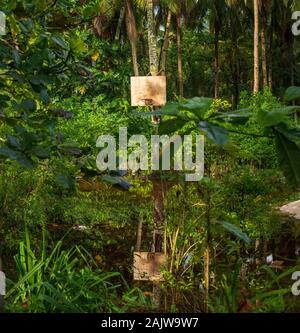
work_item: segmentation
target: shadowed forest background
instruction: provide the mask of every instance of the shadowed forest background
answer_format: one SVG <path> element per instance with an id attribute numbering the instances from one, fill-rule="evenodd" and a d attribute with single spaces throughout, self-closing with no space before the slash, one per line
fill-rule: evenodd
<path id="1" fill-rule="evenodd" d="M 300 312 L 300 298 L 292 295 L 292 274 L 300 269 L 300 216 L 281 214 L 280 207 L 300 199 L 300 106 L 300 36 L 292 35 L 293 13 L 300 10 L 300 0 L 193 0 L 177 1 L 160 0 L 0 0 L 0 9 L 6 16 L 6 34 L 0 37 L 0 266 L 7 276 L 7 295 L 0 301 L 0 309 L 9 312 L 215 312 L 231 313 L 258 312 Z M 205 135 L 205 177 L 199 182 L 187 183 L 179 172 L 101 172 L 96 168 L 97 138 L 102 135 L 118 136 L 120 127 L 127 127 L 129 136 L 141 133 L 150 139 L 151 134 Z M 130 76 L 158 76 L 167 77 L 167 104 L 159 108 L 147 107 L 133 108 L 130 101 Z M 133 254 L 135 250 L 147 252 L 163 252 L 168 258 L 161 271 L 164 281 L 153 283 L 149 281 L 133 281 Z"/>

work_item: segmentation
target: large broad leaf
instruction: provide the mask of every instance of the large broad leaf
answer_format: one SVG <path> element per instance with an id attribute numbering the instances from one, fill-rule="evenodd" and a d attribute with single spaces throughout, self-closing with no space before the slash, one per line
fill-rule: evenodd
<path id="1" fill-rule="evenodd" d="M 57 174 L 55 178 L 56 179 L 56 183 L 64 190 L 74 190 L 76 182 L 75 177 L 68 174 L 59 173 L 61 174 Z"/>
<path id="2" fill-rule="evenodd" d="M 176 102 L 168 102 L 164 107 L 159 110 L 158 110 L 153 113 L 157 112 L 157 115 L 178 115 L 179 113 L 179 104 Z"/>
<path id="3" fill-rule="evenodd" d="M 284 123 L 282 123 L 275 127 L 275 129 L 286 137 L 290 140 L 296 143 L 300 143 L 300 133 L 299 129 L 290 127 L 286 124 Z"/>
<path id="4" fill-rule="evenodd" d="M 70 141 L 63 143 L 58 146 L 58 150 L 62 153 L 66 155 L 75 156 L 79 156 L 82 154 L 82 150 L 79 148 L 78 143 Z"/>
<path id="5" fill-rule="evenodd" d="M 268 111 L 260 110 L 258 114 L 257 118 L 259 122 L 262 127 L 272 127 L 284 122 L 288 120 L 288 114 L 282 110 L 280 109 L 275 109 L 271 111 Z"/>
<path id="6" fill-rule="evenodd" d="M 41 159 L 45 159 L 50 158 L 51 154 L 51 149 L 49 147 L 35 146 L 29 151 L 36 156 Z"/>
<path id="7" fill-rule="evenodd" d="M 162 122 L 159 126 L 159 134 L 162 135 L 166 134 L 171 134 L 179 130 L 186 124 L 186 120 L 184 119 L 178 118 L 174 118 Z"/>
<path id="8" fill-rule="evenodd" d="M 0 149 L 0 156 L 6 157 L 7 158 L 11 160 L 14 160 L 26 168 L 33 169 L 36 165 L 32 160 L 31 158 L 27 156 L 23 153 L 18 151 L 16 151 L 7 147 L 3 147 L 1 148 Z"/>
<path id="9" fill-rule="evenodd" d="M 179 114 L 180 113 L 179 108 L 179 104 L 176 102 L 170 102 L 160 109 L 156 110 L 152 112 L 145 112 L 133 111 L 132 114 L 139 116 L 151 117 L 152 116 L 175 116 Z"/>
<path id="10" fill-rule="evenodd" d="M 242 109 L 232 112 L 228 112 L 218 113 L 212 116 L 211 118 L 217 121 L 227 123 L 238 125 L 243 125 L 247 123 L 248 122 L 251 115 L 251 113 L 250 109 Z"/>
<path id="11" fill-rule="evenodd" d="M 12 54 L 14 61 L 16 67 L 20 66 L 21 62 L 21 59 L 18 51 L 16 50 L 18 49 L 13 49 L 12 52 Z"/>
<path id="12" fill-rule="evenodd" d="M 212 98 L 200 97 L 195 97 L 191 99 L 186 103 L 180 105 L 180 109 L 185 110 L 187 110 L 191 112 L 198 117 L 199 120 L 203 119 L 206 113 L 210 108 L 213 102 L 213 100 Z"/>
<path id="13" fill-rule="evenodd" d="M 23 147 L 22 146 L 19 139 L 11 135 L 7 135 L 7 143 L 10 148 L 19 150 Z"/>
<path id="14" fill-rule="evenodd" d="M 280 165 L 284 172 L 286 177 L 293 186 L 300 186 L 300 149 L 295 142 L 291 141 L 288 137 L 279 131 L 275 130 L 276 145 L 278 153 L 279 161 Z"/>
<path id="15" fill-rule="evenodd" d="M 271 127 L 276 126 L 279 124 L 288 122 L 289 118 L 290 115 L 299 110 L 300 110 L 300 106 L 286 106 L 288 107 L 283 107 L 275 108 L 269 111 L 267 110 L 260 110 L 258 114 L 258 120 L 263 127 Z"/>
<path id="16" fill-rule="evenodd" d="M 24 111 L 28 113 L 36 111 L 37 107 L 37 105 L 35 101 L 31 99 L 27 99 L 25 100 L 21 103 L 21 107 Z"/>
<path id="17" fill-rule="evenodd" d="M 224 228 L 232 234 L 234 235 L 245 242 L 245 243 L 250 244 L 251 240 L 242 230 L 233 224 L 226 222 L 219 222 Z"/>
<path id="18" fill-rule="evenodd" d="M 285 99 L 288 101 L 293 101 L 299 99 L 300 99 L 300 87 L 296 87 L 295 86 L 288 88 L 285 93 Z"/>
<path id="19" fill-rule="evenodd" d="M 57 35 L 53 36 L 51 38 L 54 43 L 61 48 L 65 50 L 68 50 L 68 45 L 66 41 L 61 36 Z"/>
<path id="20" fill-rule="evenodd" d="M 206 133 L 208 138 L 218 145 L 224 147 L 229 140 L 228 133 L 228 131 L 224 128 L 214 124 L 207 122 L 203 121 L 199 123 L 199 128 Z"/>

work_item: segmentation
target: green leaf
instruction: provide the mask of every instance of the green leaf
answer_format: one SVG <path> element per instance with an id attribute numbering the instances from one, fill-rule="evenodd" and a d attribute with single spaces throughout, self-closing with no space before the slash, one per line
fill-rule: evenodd
<path id="1" fill-rule="evenodd" d="M 19 139 L 11 135 L 7 135 L 7 142 L 10 147 L 18 149 L 21 149 L 21 145 Z"/>
<path id="2" fill-rule="evenodd" d="M 16 67 L 20 66 L 21 62 L 21 59 L 19 54 L 17 50 L 15 49 L 13 49 L 12 52 L 13 59 L 16 66 Z"/>
<path id="3" fill-rule="evenodd" d="M 19 25 L 23 33 L 27 33 L 31 32 L 34 28 L 34 24 L 32 20 L 33 19 L 23 19 L 19 21 Z"/>
<path id="4" fill-rule="evenodd" d="M 287 125 L 288 124 L 282 123 L 275 127 L 275 131 L 276 130 L 281 133 L 290 140 L 296 143 L 300 143 L 300 133 L 299 129 L 295 128 L 292 128 Z"/>
<path id="5" fill-rule="evenodd" d="M 227 123 L 239 125 L 243 125 L 247 123 L 249 121 L 251 114 L 250 109 L 243 109 L 232 112 L 217 113 L 210 118 L 213 119 L 217 121 Z"/>
<path id="6" fill-rule="evenodd" d="M 239 228 L 233 224 L 226 222 L 217 222 L 220 224 L 228 231 L 237 237 L 242 240 L 246 243 L 249 244 L 251 243 L 251 239 Z"/>
<path id="7" fill-rule="evenodd" d="M 162 135 L 166 134 L 171 134 L 179 130 L 186 124 L 186 120 L 185 119 L 177 118 L 172 118 L 174 119 L 169 119 L 160 123 L 159 128 L 159 134 Z"/>
<path id="8" fill-rule="evenodd" d="M 4 147 L 0 148 L 0 155 L 10 159 L 13 160 L 14 160 L 26 168 L 33 169 L 36 165 L 31 159 L 31 158 L 27 156 L 23 153 L 18 151 L 16 151 L 7 147 Z"/>
<path id="9" fill-rule="evenodd" d="M 0 93 L 0 106 L 6 106 L 8 101 L 11 99 L 7 96 L 5 95 L 1 95 Z"/>
<path id="10" fill-rule="evenodd" d="M 105 183 L 112 185 L 121 189 L 122 190 L 128 191 L 132 185 L 120 177 L 107 175 L 105 175 L 101 177 L 101 180 Z"/>
<path id="11" fill-rule="evenodd" d="M 295 142 L 291 141 L 288 137 L 281 132 L 275 130 L 275 138 L 279 161 L 281 167 L 286 177 L 290 183 L 294 186 L 300 186 L 300 149 Z"/>
<path id="12" fill-rule="evenodd" d="M 72 175 L 65 174 L 59 173 L 61 174 L 57 174 L 55 178 L 57 183 L 62 189 L 67 190 L 71 190 L 75 189 L 75 177 L 71 176 Z"/>
<path id="13" fill-rule="evenodd" d="M 46 75 L 37 75 L 29 77 L 30 83 L 37 86 L 42 85 L 46 85 L 52 83 L 52 78 L 50 76 Z"/>
<path id="14" fill-rule="evenodd" d="M 59 145 L 58 148 L 63 154 L 73 156 L 78 156 L 82 154 L 82 150 L 79 148 L 78 143 L 70 141 Z"/>
<path id="15" fill-rule="evenodd" d="M 191 99 L 186 103 L 180 105 L 180 109 L 183 110 L 187 110 L 191 112 L 198 117 L 199 120 L 203 119 L 206 113 L 210 108 L 213 102 L 213 99 L 211 98 L 199 97 L 195 97 Z"/>
<path id="16" fill-rule="evenodd" d="M 224 128 L 214 124 L 207 122 L 203 121 L 198 124 L 200 129 L 206 133 L 208 138 L 218 145 L 224 147 L 229 140 L 228 133 L 228 131 Z"/>
<path id="17" fill-rule="evenodd" d="M 37 105 L 35 101 L 31 99 L 28 99 L 24 100 L 21 104 L 21 108 L 25 111 L 29 113 L 36 111 Z"/>
<path id="18" fill-rule="evenodd" d="M 51 152 L 50 148 L 46 147 L 48 148 L 40 146 L 35 146 L 37 147 L 34 147 L 29 151 L 39 158 L 44 159 L 49 158 L 51 153 Z"/>
<path id="19" fill-rule="evenodd" d="M 79 37 L 75 37 L 70 40 L 70 47 L 74 53 L 75 52 L 80 53 L 85 51 L 86 50 L 86 46 L 83 39 Z"/>
<path id="20" fill-rule="evenodd" d="M 290 87 L 286 90 L 285 95 L 286 102 L 287 101 L 294 101 L 298 99 L 300 99 L 300 87 L 292 86 L 294 87 Z"/>
<path id="21" fill-rule="evenodd" d="M 146 112 L 133 111 L 132 114 L 139 116 L 151 117 L 154 116 L 175 116 L 179 115 L 179 104 L 175 102 L 170 102 L 160 109 L 156 110 L 152 112 Z"/>
<path id="22" fill-rule="evenodd" d="M 275 109 L 271 111 L 268 111 L 260 110 L 258 114 L 257 118 L 259 122 L 262 127 L 272 127 L 284 122 L 288 120 L 287 113 L 283 112 L 283 110 L 279 109 Z"/>
<path id="23" fill-rule="evenodd" d="M 68 50 L 69 47 L 66 41 L 60 36 L 56 35 L 57 36 L 52 36 L 51 39 L 56 45 L 65 50 Z"/>
<path id="24" fill-rule="evenodd" d="M 42 89 L 40 92 L 40 97 L 41 101 L 47 105 L 51 102 L 50 97 L 49 97 L 47 89 Z"/>

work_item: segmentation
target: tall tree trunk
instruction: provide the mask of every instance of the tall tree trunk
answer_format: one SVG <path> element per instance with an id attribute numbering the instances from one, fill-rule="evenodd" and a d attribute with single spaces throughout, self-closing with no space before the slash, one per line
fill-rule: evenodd
<path id="1" fill-rule="evenodd" d="M 164 39 L 161 53 L 161 57 L 160 66 L 161 72 L 164 76 L 166 74 L 166 70 L 167 56 L 169 45 L 169 37 L 171 24 L 172 14 L 171 10 L 168 10 L 167 19 L 166 23 Z"/>
<path id="2" fill-rule="evenodd" d="M 121 30 L 125 15 L 125 6 L 122 6 L 121 11 L 120 9 L 120 14 L 116 30 L 115 39 L 115 41 L 119 41 L 120 40 Z"/>
<path id="3" fill-rule="evenodd" d="M 220 76 L 219 74 L 220 70 L 219 61 L 219 43 L 220 25 L 217 17 L 215 18 L 214 27 L 214 35 L 215 33 L 214 40 L 214 49 L 215 47 L 214 56 L 214 96 L 216 99 L 219 98 L 219 88 L 220 84 L 219 80 Z"/>
<path id="4" fill-rule="evenodd" d="M 254 0 L 254 81 L 253 92 L 256 93 L 259 91 L 260 87 L 259 80 L 260 82 L 260 76 L 259 55 L 259 14 L 260 0 Z"/>
<path id="5" fill-rule="evenodd" d="M 267 24 L 267 20 L 266 11 L 264 10 L 262 10 L 262 23 L 261 36 L 261 40 L 262 60 L 262 69 L 263 83 L 263 87 L 265 88 L 269 86 L 268 81 L 267 62 L 267 49 L 266 42 Z"/>
<path id="6" fill-rule="evenodd" d="M 239 90 L 240 78 L 240 70 L 238 54 L 238 43 L 236 29 L 236 20 L 235 13 L 231 12 L 230 18 L 231 30 L 232 53 L 232 68 L 233 84 L 232 105 L 233 109 L 236 109 L 238 105 L 239 101 L 240 89 Z"/>
<path id="7" fill-rule="evenodd" d="M 182 49 L 182 36 L 181 25 L 182 27 L 181 18 L 181 6 L 179 3 L 179 7 L 176 18 L 177 26 L 177 34 L 176 32 L 177 37 L 177 41 L 178 61 L 178 78 L 179 92 L 179 96 L 183 97 L 184 93 L 183 73 L 183 68 Z"/>
<path id="8" fill-rule="evenodd" d="M 153 237 L 153 241 L 152 252 L 163 252 L 163 242 L 164 220 L 165 222 L 164 213 L 164 196 L 163 187 L 161 181 L 161 177 L 159 173 L 153 176 L 152 181 L 153 192 L 152 192 L 154 207 L 153 216 L 154 226 Z M 151 75 L 154 76 L 158 75 L 159 67 L 158 61 L 157 46 L 157 41 L 155 31 L 155 25 L 153 5 L 153 0 L 147 0 L 147 8 L 148 30 L 149 61 Z M 153 282 L 153 297 L 157 307 L 159 308 L 161 304 L 161 282 Z M 153 122 L 156 123 L 155 117 L 152 118 Z"/>
<path id="9" fill-rule="evenodd" d="M 4 311 L 4 295 L 1 295 L 0 293 L 0 313 L 3 313 Z M 0 273 L 2 273 L 3 267 L 2 262 L 2 252 L 0 247 Z M 2 278 L 3 280 L 3 274 L 2 275 L 1 277 L 0 275 L 0 279 Z M 5 281 L 0 281 L 0 282 L 5 283 Z M 0 246 L 1 248 L 1 243 Z"/>
<path id="10" fill-rule="evenodd" d="M 289 38 L 289 57 L 290 73 L 291 80 L 290 81 L 290 85 L 293 86 L 295 85 L 295 64 L 294 47 L 294 40 L 293 38 Z M 290 33 L 288 29 L 287 35 L 288 34 Z"/>
<path id="11" fill-rule="evenodd" d="M 147 0 L 147 11 L 148 31 L 148 40 L 149 52 L 150 72 L 152 76 L 153 76 L 157 75 L 159 70 L 157 49 L 157 41 L 155 33 L 155 22 L 154 17 L 153 0 Z"/>
<path id="12" fill-rule="evenodd" d="M 154 222 L 153 249 L 154 251 L 158 252 L 162 251 L 161 240 L 160 241 L 161 230 L 163 230 L 164 224 L 164 216 L 163 193 L 163 188 L 158 180 L 160 178 L 160 174 L 152 176 L 155 178 L 152 180 L 153 188 L 153 194 L 154 207 L 153 218 Z M 150 72 L 152 76 L 156 76 L 158 73 L 158 64 L 157 47 L 155 31 L 155 24 L 153 10 L 153 0 L 147 0 L 147 7 L 148 29 L 148 34 L 149 56 Z M 153 117 L 153 122 L 157 122 L 156 121 Z"/>
<path id="13" fill-rule="evenodd" d="M 137 57 L 137 33 L 135 17 L 133 12 L 131 0 L 125 0 L 126 18 L 126 25 L 128 37 L 131 45 L 132 55 L 132 59 L 134 75 L 139 77 L 139 71 Z"/>
<path id="14" fill-rule="evenodd" d="M 274 14 L 272 9 L 270 28 L 269 45 L 269 65 L 268 80 L 269 88 L 272 93 L 273 90 L 273 53 L 274 35 L 274 18 L 273 16 Z"/>
<path id="15" fill-rule="evenodd" d="M 152 252 L 163 252 L 164 226 L 165 221 L 164 210 L 164 192 L 160 172 L 152 176 L 152 194 L 154 207 L 153 212 L 153 220 L 154 224 L 153 237 L 153 241 Z M 149 61 L 150 68 L 150 72 L 152 76 L 158 75 L 159 68 L 157 50 L 157 41 L 155 31 L 155 24 L 153 8 L 153 0 L 147 0 L 147 8 L 148 30 Z M 157 307 L 160 308 L 162 302 L 161 283 L 159 282 L 153 282 L 153 297 Z M 151 122 L 156 123 L 159 121 L 154 116 Z"/>

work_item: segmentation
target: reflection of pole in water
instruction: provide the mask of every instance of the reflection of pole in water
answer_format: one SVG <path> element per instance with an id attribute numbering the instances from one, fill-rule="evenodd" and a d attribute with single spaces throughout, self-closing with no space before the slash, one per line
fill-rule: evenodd
<path id="1" fill-rule="evenodd" d="M 4 312 L 4 302 L 5 284 L 5 276 L 3 272 L 2 273 L 3 268 L 2 259 L 2 245 L 0 240 L 0 312 L 0 313 Z M 3 284 L 3 294 L 2 291 L 2 286 L 1 284 Z"/>

